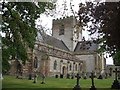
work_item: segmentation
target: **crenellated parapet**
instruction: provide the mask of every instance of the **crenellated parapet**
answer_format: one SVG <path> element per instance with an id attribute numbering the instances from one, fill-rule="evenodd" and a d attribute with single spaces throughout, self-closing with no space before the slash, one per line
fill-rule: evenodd
<path id="1" fill-rule="evenodd" d="M 75 17 L 73 16 L 66 16 L 68 17 L 56 18 L 58 19 L 53 19 L 53 25 L 62 24 L 68 24 L 66 23 L 73 24 L 75 21 Z"/>
<path id="2" fill-rule="evenodd" d="M 58 21 L 61 20 L 70 19 L 74 17 L 75 16 L 65 16 L 67 17 L 62 17 L 54 19 L 52 19 Z"/>

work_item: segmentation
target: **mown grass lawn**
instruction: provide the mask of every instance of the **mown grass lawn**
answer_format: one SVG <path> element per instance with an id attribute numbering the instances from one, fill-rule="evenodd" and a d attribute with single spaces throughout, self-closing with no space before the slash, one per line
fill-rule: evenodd
<path id="1" fill-rule="evenodd" d="M 27 78 L 25 79 L 16 79 L 16 77 L 14 76 L 3 76 L 4 78 L 2 82 L 2 88 L 73 88 L 76 84 L 76 79 L 67 79 L 63 78 L 65 79 L 55 78 L 46 78 L 45 81 L 46 84 L 41 84 L 41 78 L 38 78 L 38 82 L 36 84 L 32 82 L 34 81 L 32 80 L 28 80 Z M 111 78 L 107 78 L 109 79 L 98 80 L 100 79 L 95 79 L 95 84 L 96 88 L 111 88 L 111 86 L 114 80 Z M 87 80 L 81 79 L 80 80 L 80 84 L 81 88 L 90 88 L 91 86 L 91 79 L 85 79 Z"/>

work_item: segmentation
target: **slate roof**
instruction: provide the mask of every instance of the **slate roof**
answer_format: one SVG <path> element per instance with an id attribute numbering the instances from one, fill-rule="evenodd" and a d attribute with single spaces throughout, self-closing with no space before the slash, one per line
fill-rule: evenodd
<path id="1" fill-rule="evenodd" d="M 41 32 L 42 37 L 42 41 L 41 42 L 52 46 L 55 47 L 56 47 L 63 50 L 70 51 L 68 48 L 62 40 L 59 40 L 57 39 L 52 36 L 46 34 L 42 34 Z"/>
<path id="2" fill-rule="evenodd" d="M 44 43 L 45 44 L 52 45 L 50 46 L 56 47 L 63 50 L 70 51 L 63 41 L 55 38 L 52 36 L 48 35 L 44 33 L 40 33 L 39 38 L 40 42 Z M 91 52 L 95 52 L 98 48 L 98 44 L 92 41 L 81 41 L 79 42 L 78 42 L 74 50 L 74 52 L 81 53 L 86 51 Z"/>
<path id="3" fill-rule="evenodd" d="M 80 41 L 82 42 L 78 42 L 74 50 L 74 52 L 84 52 L 82 51 L 95 52 L 98 48 L 98 44 L 92 41 Z"/>

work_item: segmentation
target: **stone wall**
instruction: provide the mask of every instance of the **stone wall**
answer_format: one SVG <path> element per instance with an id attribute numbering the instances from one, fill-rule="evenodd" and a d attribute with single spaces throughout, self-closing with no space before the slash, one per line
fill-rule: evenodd
<path id="1" fill-rule="evenodd" d="M 60 40 L 62 40 L 69 49 L 71 51 L 73 51 L 77 43 L 77 42 L 81 40 L 82 36 L 81 28 L 78 29 L 80 30 L 76 30 L 76 26 L 75 28 L 76 24 L 76 20 L 72 15 L 71 17 L 60 19 L 53 20 L 52 34 L 53 36 L 54 37 Z M 63 24 L 65 28 L 64 29 L 65 33 L 64 31 L 64 35 L 59 35 L 59 32 L 60 26 Z M 79 36 L 78 38 L 76 37 Z"/>
<path id="2" fill-rule="evenodd" d="M 74 74 L 79 73 L 77 72 L 82 69 L 78 69 L 80 68 L 79 65 L 80 62 L 69 61 L 69 60 L 59 58 L 50 56 L 50 76 L 55 76 L 56 74 L 61 75 L 59 74 L 63 74 L 63 66 L 65 68 L 64 75 L 65 76 L 68 74 L 76 73 Z M 57 61 L 57 67 L 55 71 L 54 69 L 54 62 Z M 70 67 L 70 63 L 71 65 L 71 70 Z M 77 66 L 77 70 L 76 68 Z"/>
<path id="3" fill-rule="evenodd" d="M 95 70 L 95 65 L 94 60 L 95 60 L 93 55 L 77 55 L 77 57 L 81 60 L 85 62 L 86 66 L 85 70 L 86 68 L 86 72 L 91 72 Z"/>

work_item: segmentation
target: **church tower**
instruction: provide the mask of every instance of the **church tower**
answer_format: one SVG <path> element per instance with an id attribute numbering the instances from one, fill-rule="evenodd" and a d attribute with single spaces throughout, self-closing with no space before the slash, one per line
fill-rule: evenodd
<path id="1" fill-rule="evenodd" d="M 82 40 L 82 28 L 78 27 L 77 25 L 77 21 L 74 16 L 70 16 L 70 17 L 63 18 L 61 19 L 62 18 L 58 19 L 55 20 L 54 18 L 52 28 L 52 33 L 53 37 L 58 38 L 56 39 L 62 40 L 69 49 L 71 51 L 73 51 L 77 43 L 77 42 Z"/>

